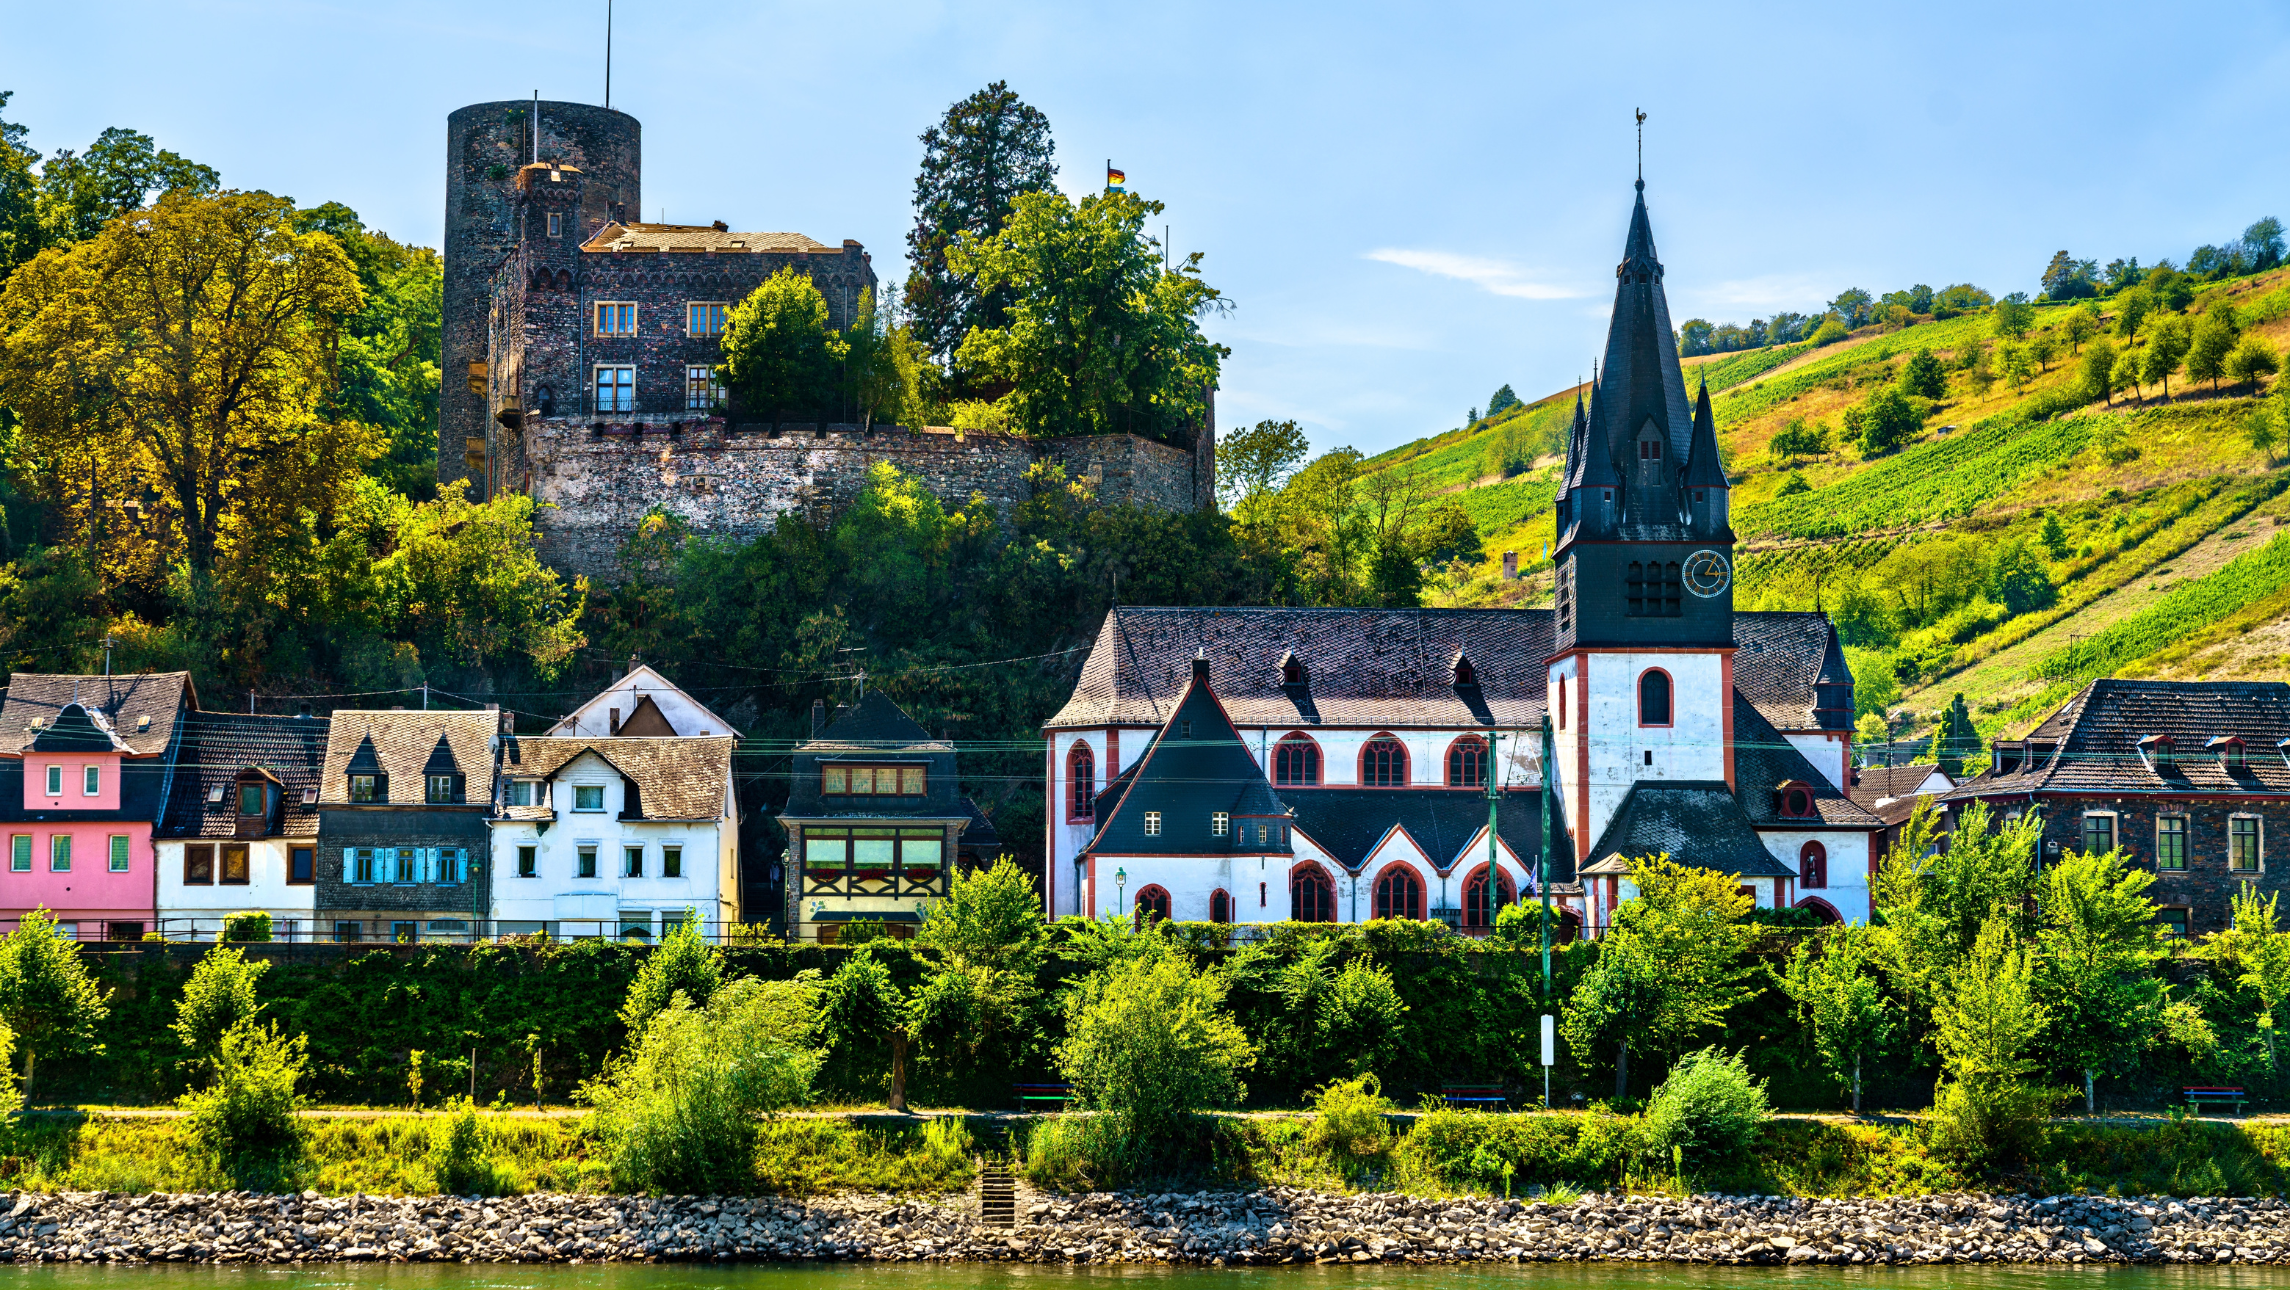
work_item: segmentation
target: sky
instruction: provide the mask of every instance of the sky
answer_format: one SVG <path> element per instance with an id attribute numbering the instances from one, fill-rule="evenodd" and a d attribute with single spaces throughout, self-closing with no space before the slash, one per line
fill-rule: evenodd
<path id="1" fill-rule="evenodd" d="M 1644 109 L 1647 197 L 1674 317 L 1744 322 L 1780 309 L 1810 312 L 1839 291 L 1972 282 L 1996 293 L 2033 289 L 2049 257 L 2178 259 L 2271 213 L 2290 220 L 2290 5 L 2271 3 L 1805 5 L 1208 3 L 726 3 L 613 0 L 611 102 L 642 121 L 646 217 L 863 241 L 886 283 L 900 280 L 921 133 L 954 101 L 999 78 L 1049 117 L 1067 192 L 1095 191 L 1109 158 L 1139 194 L 1162 202 L 1174 252 L 1205 252 L 1204 273 L 1233 306 L 1206 329 L 1230 350 L 1218 398 L 1220 429 L 1293 417 L 1321 451 L 1346 444 L 1373 453 L 1456 426 L 1506 382 L 1528 400 L 1570 385 L 1601 345 L 1632 194 L 1635 109 Z M 101 8 L 4 0 L 0 86 L 38 149 L 80 148 L 116 124 L 220 170 L 227 185 L 347 204 L 393 236 L 440 244 L 446 114 L 467 103 L 519 98 L 603 101 L 607 0 L 114 2 Z"/>

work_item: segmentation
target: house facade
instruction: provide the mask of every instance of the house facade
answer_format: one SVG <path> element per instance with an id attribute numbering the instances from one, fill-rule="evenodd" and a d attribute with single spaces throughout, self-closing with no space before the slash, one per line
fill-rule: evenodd
<path id="1" fill-rule="evenodd" d="M 495 933 L 652 940 L 677 924 L 696 919 L 711 936 L 737 920 L 738 807 L 731 783 L 731 736 L 643 737 L 506 737 L 489 826 L 494 867 L 492 902 Z"/>
<path id="2" fill-rule="evenodd" d="M 7 865 L 0 873 L 0 920 L 10 923 L 32 909 L 46 909 L 76 939 L 139 940 L 155 923 L 157 888 L 152 835 L 168 800 L 182 737 L 196 716 L 197 700 L 187 672 L 114 677 L 15 673 L 0 708 L 0 821 L 7 833 Z"/>
<path id="3" fill-rule="evenodd" d="M 488 849 L 492 790 L 501 744 L 499 711 L 336 710 L 330 718 L 319 796 L 320 834 L 314 915 L 324 936 L 337 941 L 465 940 L 481 934 L 491 910 Z"/>
<path id="4" fill-rule="evenodd" d="M 785 925 L 790 941 L 832 944 L 852 922 L 880 922 L 896 936 L 911 935 L 934 901 L 945 898 L 956 865 L 991 864 L 1001 845 L 988 819 L 961 792 L 954 745 L 932 737 L 882 691 L 871 691 L 829 720 L 822 704 L 814 706 L 812 738 L 796 746 L 790 797 L 778 820 L 787 840 Z"/>
<path id="5" fill-rule="evenodd" d="M 199 713 L 192 719 L 154 846 L 157 868 L 157 930 L 172 940 L 218 940 L 226 917 L 245 910 L 270 913 L 273 939 L 288 941 L 321 939 L 315 920 L 321 813 L 319 802 L 329 723 L 311 716 L 284 717 L 231 713 Z"/>
<path id="6" fill-rule="evenodd" d="M 740 732 L 652 668 L 632 661 L 631 667 L 612 684 L 549 727 L 545 735 L 552 737 L 599 737 L 740 736 Z"/>
<path id="7" fill-rule="evenodd" d="M 1897 765 L 1865 765 L 1854 770 L 1849 795 L 1858 804 L 1878 817 L 1885 829 L 1875 840 L 1878 864 L 1888 857 L 1902 830 L 1920 801 L 1936 803 L 1956 786 L 1956 780 L 1933 762 Z"/>
<path id="8" fill-rule="evenodd" d="M 2020 739 L 1995 741 L 1991 768 L 1940 797 L 1952 827 L 1973 802 L 1985 803 L 1999 824 L 2033 813 L 2042 821 L 2038 863 L 2048 863 L 2072 852 L 2123 851 L 2130 862 L 2156 875 L 2147 895 L 2161 908 L 2161 920 L 2177 935 L 2203 935 L 2230 926 L 2232 897 L 2248 890 L 2265 897 L 2283 889 L 2290 861 L 2277 865 L 2271 849 L 2290 835 L 2290 686 L 2279 682 L 2185 682 L 2105 679 L 2092 682 Z"/>

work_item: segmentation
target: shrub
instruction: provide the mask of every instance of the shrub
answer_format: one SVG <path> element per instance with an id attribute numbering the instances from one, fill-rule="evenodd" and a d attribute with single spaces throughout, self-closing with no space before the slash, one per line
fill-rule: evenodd
<path id="1" fill-rule="evenodd" d="M 185 983 L 171 1030 L 196 1057 L 212 1062 L 225 1036 L 238 1026 L 252 1022 L 261 1006 L 257 999 L 256 984 L 270 966 L 267 962 L 247 963 L 241 949 L 218 944 L 202 957 Z"/>
<path id="2" fill-rule="evenodd" d="M 1850 336 L 1850 330 L 1840 321 L 1833 317 L 1824 321 L 1810 338 L 1811 344 L 1816 348 L 1832 344 Z"/>
<path id="3" fill-rule="evenodd" d="M 271 915 L 266 911 L 238 911 L 225 916 L 219 940 L 223 941 L 268 942 L 273 939 Z"/>
<path id="4" fill-rule="evenodd" d="M 440 1194 L 469 1195 L 499 1195 L 509 1190 L 489 1159 L 493 1130 L 474 1102 L 464 1096 L 454 1107 L 452 1117 L 440 1128 L 432 1127 L 428 1163 Z"/>
<path id="5" fill-rule="evenodd" d="M 1388 1115 L 1396 1108 L 1382 1094 L 1380 1081 L 1373 1073 L 1349 1080 L 1335 1081 L 1315 1091 L 1313 1098 L 1315 1117 L 1307 1139 L 1313 1147 L 1355 1160 L 1376 1156 L 1388 1150 L 1394 1139 Z"/>
<path id="6" fill-rule="evenodd" d="M 672 997 L 681 991 L 696 1006 L 705 1006 L 723 983 L 722 954 L 707 944 L 697 930 L 695 918 L 689 911 L 684 921 L 668 931 L 646 958 L 628 992 L 620 1015 L 630 1035 L 640 1034 L 653 1016 L 668 1006 Z"/>
<path id="7" fill-rule="evenodd" d="M 1255 1050 L 1224 1008 L 1226 987 L 1220 975 L 1196 971 L 1187 958 L 1165 947 L 1161 952 L 1112 965 L 1085 978 L 1067 999 L 1068 1038 L 1057 1048 L 1057 1063 L 1083 1105 L 1108 1113 L 1101 1117 L 1144 1145 L 1176 1128 L 1190 1111 L 1230 1105 L 1246 1095 L 1239 1074 L 1254 1063 Z"/>
<path id="8" fill-rule="evenodd" d="M 214 1050 L 215 1080 L 210 1087 L 183 1095 L 178 1104 L 186 1111 L 185 1123 L 193 1140 L 222 1160 L 279 1160 L 300 1146 L 302 1135 L 296 1113 L 303 1103 L 296 1088 L 307 1067 L 305 1036 L 286 1037 L 275 1027 L 243 1019 L 222 1035 Z"/>
<path id="9" fill-rule="evenodd" d="M 1785 497 L 1813 491 L 1813 487 L 1800 470 L 1792 470 L 1783 480 L 1776 493 L 1776 497 Z"/>
<path id="10" fill-rule="evenodd" d="M 1657 1090 L 1645 1115 L 1644 1136 L 1646 1147 L 1659 1163 L 1672 1160 L 1674 1151 L 1691 1168 L 1708 1169 L 1733 1163 L 1750 1147 L 1770 1112 L 1762 1081 L 1752 1079 L 1741 1056 L 1707 1048 L 1680 1059 Z"/>

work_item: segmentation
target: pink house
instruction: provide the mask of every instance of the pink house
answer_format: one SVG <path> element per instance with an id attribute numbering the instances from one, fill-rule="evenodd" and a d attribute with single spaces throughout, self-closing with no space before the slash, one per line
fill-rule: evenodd
<path id="1" fill-rule="evenodd" d="M 6 834 L 0 869 L 0 927 L 10 926 L 25 912 L 42 907 L 79 939 L 138 939 L 155 924 L 157 888 L 153 833 L 170 788 L 182 731 L 197 705 L 187 672 L 113 677 L 16 673 L 12 675 L 0 711 L 0 830 Z"/>

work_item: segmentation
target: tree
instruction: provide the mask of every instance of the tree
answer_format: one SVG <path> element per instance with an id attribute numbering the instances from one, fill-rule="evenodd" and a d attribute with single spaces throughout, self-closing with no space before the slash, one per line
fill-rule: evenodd
<path id="1" fill-rule="evenodd" d="M 1879 871 L 1871 900 L 1883 916 L 1876 940 L 1895 988 L 1911 1003 L 1910 1018 L 1921 1018 L 1940 1002 L 1962 963 L 1970 956 L 1982 927 L 2000 918 L 2019 929 L 2033 931 L 2028 914 L 2038 883 L 2032 857 L 2040 840 L 2040 820 L 2031 815 L 1997 830 L 1984 802 L 1966 808 L 1942 844 L 1937 844 L 1937 818 L 1928 799 L 1920 799 Z"/>
<path id="2" fill-rule="evenodd" d="M 1859 441 L 1865 456 L 1876 456 L 1893 450 L 1911 439 L 1923 427 L 1923 413 L 1905 397 L 1897 386 L 1885 386 L 1874 393 L 1857 409 L 1861 414 Z"/>
<path id="3" fill-rule="evenodd" d="M 2115 331 L 2127 341 L 2136 341 L 2139 328 L 2156 308 L 2155 293 L 2147 286 L 2131 287 L 2118 294 L 2115 300 L 2116 321 Z"/>
<path id="4" fill-rule="evenodd" d="M 1824 319 L 1808 338 L 1810 344 L 1816 348 L 1832 344 L 1845 339 L 1850 335 L 1850 328 L 1833 315 Z"/>
<path id="5" fill-rule="evenodd" d="M 1970 954 L 1949 974 L 1939 1003 L 1934 1007 L 1935 1043 L 1942 1060 L 1943 1083 L 1934 1103 L 1934 1146 L 1941 1154 L 1976 1164 L 2031 1147 L 2057 1095 L 2027 1079 L 2039 1069 L 2028 1053 L 2051 1022 L 2051 1014 L 2034 996 L 2036 956 L 2000 917 L 1982 924 Z"/>
<path id="6" fill-rule="evenodd" d="M 247 962 L 241 947 L 217 944 L 202 957 L 185 984 L 171 1029 L 196 1059 L 212 1065 L 219 1059 L 222 1041 L 234 1027 L 251 1024 L 261 1009 L 256 985 L 271 965 L 266 961 Z"/>
<path id="7" fill-rule="evenodd" d="M 1809 1032 L 1816 1053 L 1834 1078 L 1850 1089 L 1854 1114 L 1861 1112 L 1863 1064 L 1880 1056 L 1898 1026 L 1894 1007 L 1885 996 L 1875 974 L 1876 955 L 1869 928 L 1842 925 L 1825 932 L 1818 942 L 1801 942 L 1792 953 L 1786 970 L 1775 978 L 1794 1003 Z"/>
<path id="8" fill-rule="evenodd" d="M 2021 388 L 2035 375 L 2036 365 L 2028 352 L 2027 346 L 2017 341 L 2006 340 L 1998 343 L 1993 354 L 1997 375 L 2016 390 Z"/>
<path id="9" fill-rule="evenodd" d="M 61 149 L 42 166 L 38 202 L 43 244 L 60 248 L 97 237 L 112 219 L 143 208 L 154 193 L 178 193 L 188 196 L 208 196 L 220 186 L 218 172 L 156 147 L 150 136 L 120 127 L 107 128 L 83 154 Z"/>
<path id="10" fill-rule="evenodd" d="M 2228 308 L 2218 307 L 2206 311 L 2194 327 L 2185 362 L 2189 380 L 2209 380 L 2215 391 L 2219 379 L 2227 371 L 2227 357 L 2233 350 L 2240 333 Z"/>
<path id="11" fill-rule="evenodd" d="M 696 919 L 690 917 L 669 928 L 645 958 L 629 988 L 619 1015 L 629 1035 L 641 1034 L 652 1019 L 682 993 L 695 1007 L 704 1007 L 724 983 L 722 953 L 708 945 L 695 926 Z"/>
<path id="12" fill-rule="evenodd" d="M 975 1009 L 974 978 L 965 973 L 934 970 L 938 965 L 901 946 L 864 943 L 827 981 L 824 996 L 828 1021 L 838 1047 L 884 1050 L 888 1057 L 887 1109 L 899 1113 L 908 1110 L 907 1089 L 915 1049 L 953 1034 L 972 1020 Z"/>
<path id="13" fill-rule="evenodd" d="M 722 346 L 724 379 L 741 407 L 761 416 L 790 411 L 810 416 L 833 400 L 837 364 L 847 355 L 848 345 L 831 328 L 828 304 L 808 273 L 790 266 L 774 274 L 728 312 Z"/>
<path id="14" fill-rule="evenodd" d="M 1997 335 L 2015 341 L 2022 339 L 2033 325 L 2034 311 L 2025 292 L 2013 292 L 1994 305 L 1993 325 Z"/>
<path id="15" fill-rule="evenodd" d="M 329 509 L 365 455 L 346 444 L 320 454 L 334 466 L 311 477 L 303 453 L 361 432 L 319 419 L 331 391 L 336 339 L 363 299 L 349 262 L 331 236 L 294 232 L 292 204 L 263 193 L 228 193 L 203 198 L 172 191 L 147 213 L 114 223 L 69 250 L 48 250 L 17 271 L 0 294 L 0 372 L 23 430 L 22 450 L 32 459 L 85 463 L 78 480 L 108 473 L 113 496 L 146 482 L 158 489 L 169 512 L 162 530 L 198 576 L 212 571 L 227 532 L 252 520 L 249 509 L 259 502 Z M 295 474 L 258 490 L 249 484 L 275 463 L 295 463 Z M 58 482 L 86 501 L 89 531 L 96 527 L 95 486 Z"/>
<path id="16" fill-rule="evenodd" d="M 2080 354 L 2080 345 L 2100 332 L 2100 313 L 2096 302 L 2089 301 L 2070 311 L 2061 324 L 2062 333 L 2071 346 L 2071 354 Z"/>
<path id="17" fill-rule="evenodd" d="M 1486 416 L 1491 419 L 1498 416 L 1508 409 L 1522 406 L 1521 402 L 1513 391 L 1511 386 L 1506 383 L 1497 390 L 1489 399 Z"/>
<path id="18" fill-rule="evenodd" d="M 49 912 L 42 907 L 21 915 L 15 929 L 0 940 L 0 1015 L 24 1056 L 22 1095 L 27 1105 L 31 1101 L 37 1055 L 53 1056 L 103 1052 L 97 1029 L 109 1014 L 109 993 L 97 987 L 81 958 L 78 941 L 60 938 Z"/>
<path id="19" fill-rule="evenodd" d="M 1898 382 L 1902 390 L 1909 395 L 1937 400 L 1946 397 L 1946 372 L 1944 366 L 1928 347 L 1920 347 L 1903 365 Z"/>
<path id="20" fill-rule="evenodd" d="M 1840 317 L 1849 328 L 1859 326 L 1866 318 L 1874 303 L 1874 297 L 1867 291 L 1856 287 L 1843 290 L 1827 307 Z"/>
<path id="21" fill-rule="evenodd" d="M 2232 896 L 2230 927 L 2207 938 L 2204 953 L 2238 970 L 2237 981 L 2258 994 L 2262 1010 L 2257 1022 L 2265 1041 L 2269 1070 L 2275 1069 L 2278 1011 L 2286 998 L 2290 998 L 2290 933 L 2279 929 L 2277 919 L 2278 892 L 2260 900 L 2253 886 L 2245 885 Z"/>
<path id="22" fill-rule="evenodd" d="M 2169 400 L 2168 381 L 2169 375 L 2191 351 L 2193 341 L 2190 328 L 2184 318 L 2169 317 L 2153 327 L 2141 365 L 2141 374 L 2145 383 L 2161 385 L 2163 398 Z"/>
<path id="23" fill-rule="evenodd" d="M 1990 598 L 2015 616 L 2048 606 L 2056 597 L 2055 587 L 2042 561 L 2024 539 L 2015 539 L 2000 549 L 1991 563 L 1987 590 Z"/>
<path id="24" fill-rule="evenodd" d="M 2044 869 L 2038 893 L 2043 922 L 2036 938 L 2039 996 L 2045 1000 L 2053 1022 L 2050 1045 L 2060 1064 L 2083 1073 L 2087 1114 L 2095 1114 L 2095 1077 L 2100 1071 L 2126 1071 L 2160 1026 L 2164 992 L 2150 968 L 2162 956 L 2161 931 L 2152 902 L 2144 895 L 2155 874 L 2128 866 L 2120 849 L 2100 854 L 2072 853 Z"/>
<path id="25" fill-rule="evenodd" d="M 1057 171 L 1049 122 L 1043 113 L 1025 103 L 1000 80 L 950 106 L 939 123 L 923 132 L 924 158 L 913 189 L 916 222 L 906 237 L 910 270 L 904 298 L 918 340 L 942 362 L 950 362 L 970 331 L 1007 326 L 1015 292 L 982 287 L 970 273 L 951 264 L 950 251 L 965 238 L 978 242 L 998 234 L 1023 194 L 1054 192 Z"/>
<path id="26" fill-rule="evenodd" d="M 1714 352 L 1712 341 L 1715 326 L 1706 319 L 1693 318 L 1687 320 L 1677 328 L 1676 337 L 1680 357 L 1694 357 Z"/>
<path id="27" fill-rule="evenodd" d="M 2269 216 L 2256 221 L 2243 232 L 2242 241 L 2246 252 L 2251 256 L 2253 272 L 2262 272 L 2275 267 L 2283 261 L 2285 249 L 2284 226 L 2279 219 Z"/>
<path id="28" fill-rule="evenodd" d="M 1082 1106 L 1106 1113 L 1122 1137 L 1139 1144 L 1165 1141 L 1193 1111 L 1236 1104 L 1246 1093 L 1240 1077 L 1255 1061 L 1255 1049 L 1225 1009 L 1226 984 L 1217 973 L 1197 971 L 1185 956 L 1164 942 L 1157 951 L 1112 964 L 1086 977 L 1067 994 L 1067 1038 L 1057 1047 L 1056 1062 Z"/>
<path id="29" fill-rule="evenodd" d="M 2113 388 L 2129 390 L 2134 401 L 2143 398 L 2142 377 L 2142 362 L 2145 351 L 2127 348 L 2115 360 L 2111 377 Z"/>
<path id="30" fill-rule="evenodd" d="M 1830 446 L 1827 428 L 1816 421 L 1809 423 L 1802 417 L 1793 417 L 1769 440 L 1768 453 L 1774 461 L 1793 463 L 1802 457 L 1819 456 L 1827 452 Z"/>
<path id="31" fill-rule="evenodd" d="M 1661 966 L 1660 1004 L 1640 1033 L 1654 1051 L 1672 1059 L 1687 1050 L 1702 1031 L 1721 1023 L 1727 1011 L 1757 993 L 1748 983 L 1757 973 L 1746 959 L 1760 932 L 1742 918 L 1755 901 L 1740 893 L 1737 877 L 1720 871 L 1678 864 L 1665 855 L 1629 860 L 1627 883 L 1635 890 L 1615 914 L 1615 930 L 1638 939 L 1653 962 Z"/>
<path id="32" fill-rule="evenodd" d="M 2275 418 L 2262 408 L 2253 408 L 2245 416 L 2242 422 L 2242 429 L 2245 440 L 2254 449 L 2264 452 L 2269 462 L 2273 461 L 2276 449 L 2281 442 L 2281 433 L 2275 422 Z"/>
<path id="33" fill-rule="evenodd" d="M 2067 536 L 2055 512 L 2047 512 L 2038 537 L 2050 559 L 2055 560 L 2065 559 L 2069 549 Z"/>
<path id="34" fill-rule="evenodd" d="M 1935 738 L 1935 748 L 1941 766 L 1953 778 L 1962 778 L 1964 761 L 1979 756 L 1981 741 L 1970 717 L 1963 695 L 1957 692 L 1943 712 Z"/>
<path id="35" fill-rule="evenodd" d="M 1561 1028 L 1566 1044 L 1578 1063 L 1587 1067 L 1598 1050 L 1611 1041 L 1616 1051 L 1614 1097 L 1627 1096 L 1630 1041 L 1658 1016 L 1663 1006 L 1662 971 L 1640 939 L 1611 932 L 1598 942 L 1597 957 L 1562 1005 Z"/>
<path id="36" fill-rule="evenodd" d="M 2058 338 L 2047 332 L 2038 334 L 2027 343 L 2027 352 L 2038 364 L 2039 371 L 2048 372 L 2048 365 L 2057 355 Z"/>
<path id="37" fill-rule="evenodd" d="M 402 243 L 366 226 L 354 210 L 336 202 L 296 211 L 293 224 L 298 233 L 322 232 L 334 238 L 350 261 L 363 294 L 364 307 L 347 322 L 339 339 L 336 387 L 323 413 L 329 418 L 375 426 L 387 447 L 380 459 L 367 462 L 366 470 L 383 478 L 396 491 L 421 500 L 435 495 L 443 289 L 443 260 L 435 249 Z"/>
<path id="38" fill-rule="evenodd" d="M 2279 369 L 2280 360 L 2270 345 L 2260 336 L 2251 333 L 2244 335 L 2224 361 L 2225 374 L 2237 385 L 2255 385 L 2261 377 L 2273 374 Z"/>
<path id="39" fill-rule="evenodd" d="M 37 208 L 38 178 L 35 171 L 40 155 L 23 143 L 29 133 L 25 126 L 0 119 L 0 280 L 40 250 L 40 233 Z M 13 92 L 0 89 L 0 113 L 5 111 Z"/>
<path id="40" fill-rule="evenodd" d="M 1310 443 L 1296 421 L 1264 419 L 1253 427 L 1221 436 L 1215 444 L 1216 477 L 1220 499 L 1227 512 L 1238 517 L 1279 489 L 1308 453 Z"/>
<path id="41" fill-rule="evenodd" d="M 1970 283 L 1959 283 L 1943 289 L 1935 296 L 1935 317 L 1948 316 L 1987 306 L 1995 302 L 1992 294 Z"/>
<path id="42" fill-rule="evenodd" d="M 982 292 L 1007 288 L 1013 293 L 1006 326 L 974 328 L 957 355 L 988 378 L 1009 383 L 1016 423 L 1029 434 L 1134 433 L 1161 439 L 1180 438 L 1202 417 L 1226 350 L 1203 337 L 1198 320 L 1221 307 L 1221 293 L 1201 280 L 1199 251 L 1167 271 L 1143 225 L 1164 206 L 1122 192 L 1084 198 L 1077 204 L 1054 192 L 1022 195 L 999 233 L 983 239 L 966 237 L 947 253 L 955 271 L 972 275 Z"/>
<path id="43" fill-rule="evenodd" d="M 2064 249 L 2055 253 L 2043 274 L 2041 282 L 2046 299 L 2059 300 L 2090 296 L 2096 289 L 2092 280 L 2096 267 L 2092 261 L 2074 259 Z"/>

